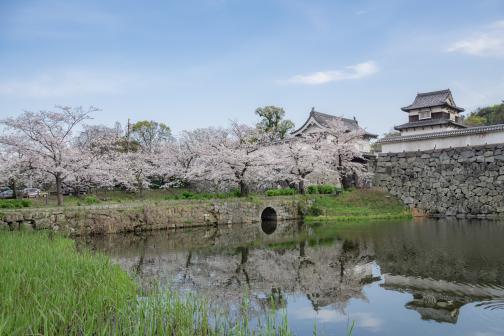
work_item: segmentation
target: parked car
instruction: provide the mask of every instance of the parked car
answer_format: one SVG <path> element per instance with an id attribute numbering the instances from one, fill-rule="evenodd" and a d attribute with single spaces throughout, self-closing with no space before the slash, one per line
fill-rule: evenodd
<path id="1" fill-rule="evenodd" d="M 12 198 L 13 196 L 13 190 L 9 189 L 7 189 L 0 192 L 0 199 L 5 199 Z"/>
<path id="2" fill-rule="evenodd" d="M 62 193 L 64 196 L 68 196 L 72 195 L 77 196 L 82 196 L 87 194 L 88 192 L 88 187 L 86 186 L 77 186 L 70 188 L 71 187 L 66 187 L 62 188 Z"/>
<path id="3" fill-rule="evenodd" d="M 37 188 L 24 188 L 22 192 L 22 197 L 27 198 L 37 198 L 40 196 L 41 190 Z"/>

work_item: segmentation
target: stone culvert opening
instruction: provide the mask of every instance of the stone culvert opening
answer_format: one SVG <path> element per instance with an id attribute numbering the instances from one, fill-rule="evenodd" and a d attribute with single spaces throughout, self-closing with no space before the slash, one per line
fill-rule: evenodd
<path id="1" fill-rule="evenodd" d="M 262 211 L 261 216 L 261 227 L 264 233 L 269 234 L 271 234 L 276 230 L 277 226 L 277 214 L 275 210 L 271 207 L 267 207 Z"/>

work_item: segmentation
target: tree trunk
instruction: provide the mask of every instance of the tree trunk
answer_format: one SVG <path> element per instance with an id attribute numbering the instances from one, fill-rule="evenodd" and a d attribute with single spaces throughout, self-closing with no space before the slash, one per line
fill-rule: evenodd
<path id="1" fill-rule="evenodd" d="M 13 196 L 12 197 L 13 199 L 17 199 L 17 188 L 16 181 L 15 179 L 11 179 L 11 188 L 13 192 Z"/>
<path id="2" fill-rule="evenodd" d="M 305 194 L 304 180 L 300 180 L 302 181 L 299 181 L 298 186 L 298 192 L 301 194 Z"/>
<path id="3" fill-rule="evenodd" d="M 139 198 L 142 199 L 143 197 L 143 183 L 140 176 L 137 176 L 137 183 L 139 194 Z"/>
<path id="4" fill-rule="evenodd" d="M 247 185 L 244 181 L 240 181 L 239 183 L 240 189 L 240 197 L 243 197 L 248 196 L 249 192 L 248 186 Z"/>
<path id="5" fill-rule="evenodd" d="M 63 201 L 62 188 L 62 179 L 60 174 L 59 173 L 55 175 L 56 185 L 57 203 L 58 207 L 59 206 L 63 205 Z"/>

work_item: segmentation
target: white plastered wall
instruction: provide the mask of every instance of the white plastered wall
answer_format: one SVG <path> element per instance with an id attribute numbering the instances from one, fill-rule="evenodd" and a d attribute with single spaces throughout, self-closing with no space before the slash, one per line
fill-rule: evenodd
<path id="1" fill-rule="evenodd" d="M 436 149 L 472 146 L 476 146 L 488 144 L 493 144 L 504 143 L 504 130 L 501 131 L 477 134 L 469 134 L 457 136 L 443 137 L 436 137 L 420 140 L 416 140 L 393 142 L 386 142 L 381 144 L 383 154 L 384 153 L 392 153 L 429 150 Z"/>

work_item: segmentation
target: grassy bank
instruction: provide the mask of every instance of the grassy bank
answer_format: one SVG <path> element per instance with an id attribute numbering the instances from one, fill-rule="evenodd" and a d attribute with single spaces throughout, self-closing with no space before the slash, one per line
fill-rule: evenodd
<path id="1" fill-rule="evenodd" d="M 183 189 L 171 189 L 167 190 L 161 189 L 154 190 L 150 189 L 142 192 L 142 194 L 118 190 L 110 191 L 97 191 L 86 195 L 76 196 L 64 196 L 64 206 L 68 207 L 92 205 L 100 205 L 117 204 L 141 202 L 150 202 L 154 203 L 163 201 L 176 200 L 199 200 L 237 198 L 239 194 L 235 191 L 218 193 L 210 193 L 196 192 Z M 30 199 L 25 207 L 33 207 L 40 208 L 57 206 L 57 200 L 55 195 L 49 195 L 48 198 L 42 197 Z"/>
<path id="2" fill-rule="evenodd" d="M 309 196 L 313 200 L 313 204 L 309 209 L 308 214 L 305 218 L 306 222 L 327 221 L 371 220 L 378 219 L 411 218 L 411 211 L 403 205 L 401 201 L 381 191 L 374 189 L 357 189 L 355 190 L 346 191 L 336 196 L 327 196 L 323 195 L 317 196 Z"/>
<path id="3" fill-rule="evenodd" d="M 259 330 L 250 330 L 249 323 L 246 317 L 234 324 L 210 312 L 206 303 L 200 299 L 189 296 L 182 298 L 176 293 L 155 290 L 148 293 L 141 292 L 134 281 L 117 266 L 111 264 L 107 257 L 86 251 L 77 252 L 73 241 L 68 239 L 43 233 L 0 232 L 0 273 L 2 277 L 0 284 L 0 335 L 253 335 L 290 335 L 286 318 L 279 322 L 272 316 L 267 315 Z M 215 324 L 208 321 L 220 321 Z"/>

